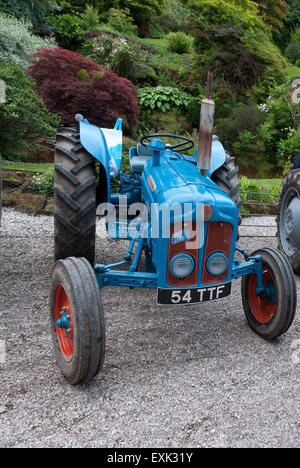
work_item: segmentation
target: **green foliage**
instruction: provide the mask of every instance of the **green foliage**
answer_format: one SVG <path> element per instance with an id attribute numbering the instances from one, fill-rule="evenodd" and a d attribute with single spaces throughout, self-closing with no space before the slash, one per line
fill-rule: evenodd
<path id="1" fill-rule="evenodd" d="M 191 22 L 196 29 L 204 31 L 209 36 L 213 35 L 221 37 L 238 34 L 239 39 L 243 40 L 248 37 L 267 29 L 262 20 L 258 14 L 258 7 L 252 0 L 233 0 L 229 2 L 225 0 L 186 0 L 187 6 L 191 9 L 194 14 L 191 18 Z"/>
<path id="2" fill-rule="evenodd" d="M 38 96 L 33 82 L 19 66 L 0 59 L 0 79 L 6 82 L 6 89 L 7 101 L 5 105 L 0 106 L 0 117 L 1 121 L 0 134 L 0 143 L 2 156 L 8 160 L 17 160 L 23 157 L 27 150 L 37 148 L 39 139 L 50 139 L 55 137 L 55 130 L 59 122 L 57 117 L 49 113 L 41 100 Z"/>
<path id="3" fill-rule="evenodd" d="M 166 0 L 165 4 L 165 8 L 161 16 L 155 16 L 153 19 L 153 23 L 158 24 L 165 32 L 174 31 L 182 31 L 184 27 L 187 23 L 187 21 L 190 17 L 191 11 L 185 6 L 181 0 Z M 153 26 L 152 29 L 153 32 Z"/>
<path id="4" fill-rule="evenodd" d="M 43 39 L 35 35 L 30 31 L 31 25 L 22 21 L 20 21 L 13 17 L 9 17 L 3 14 L 0 14 L 0 58 L 13 62 L 19 65 L 23 68 L 27 68 L 31 63 L 30 56 L 35 53 L 37 49 L 45 47 L 52 48 L 56 46 L 54 39 Z"/>
<path id="5" fill-rule="evenodd" d="M 53 168 L 51 169 L 50 169 L 44 174 L 37 176 L 34 177 L 31 183 L 31 188 L 39 192 L 45 196 L 49 196 L 53 194 L 54 192 L 54 172 Z"/>
<path id="6" fill-rule="evenodd" d="M 87 24 L 85 20 L 81 17 L 77 15 L 71 14 L 63 14 L 63 15 L 51 17 L 49 18 L 49 22 L 53 28 L 58 38 L 62 42 L 62 46 L 69 47 L 87 30 Z"/>
<path id="7" fill-rule="evenodd" d="M 281 188 L 281 184 L 272 184 L 269 188 L 264 187 L 264 181 L 252 179 L 248 179 L 248 178 L 244 176 L 240 178 L 241 188 L 241 197 L 244 202 L 250 200 L 255 200 L 264 203 L 271 203 L 274 201 L 274 197 L 271 197 L 267 194 L 279 195 Z"/>
<path id="8" fill-rule="evenodd" d="M 83 17 L 85 21 L 87 28 L 90 31 L 95 31 L 97 28 L 99 24 L 99 14 L 97 8 L 91 5 L 87 5 L 86 8 L 85 13 Z"/>
<path id="9" fill-rule="evenodd" d="M 286 21 L 289 11 L 288 3 L 284 0 L 257 0 L 255 1 L 259 6 L 260 14 L 261 14 L 266 24 L 270 26 L 274 35 L 279 35 L 284 26 L 284 22 Z"/>
<path id="10" fill-rule="evenodd" d="M 192 49 L 193 39 L 189 36 L 182 32 L 172 32 L 174 33 L 169 33 L 167 36 L 168 45 L 168 49 L 172 52 L 180 54 L 190 53 Z"/>
<path id="11" fill-rule="evenodd" d="M 273 89 L 286 82 L 286 73 L 288 65 L 286 60 L 283 56 L 278 48 L 265 36 L 263 41 L 253 38 L 247 41 L 247 46 L 252 53 L 265 65 L 263 72 L 258 78 L 251 91 L 250 96 L 252 95 L 259 103 L 263 103 L 272 93 Z"/>
<path id="12" fill-rule="evenodd" d="M 109 10 L 108 20 L 107 24 L 114 30 L 120 33 L 130 35 L 137 35 L 137 27 L 133 23 L 133 19 L 130 15 L 130 10 L 127 8 L 120 10 L 113 8 Z"/>
<path id="13" fill-rule="evenodd" d="M 129 15 L 133 18 L 135 23 L 140 27 L 148 27 L 151 21 L 152 17 L 156 15 L 160 15 L 163 11 L 165 4 L 165 0 L 145 0 L 141 1 L 133 0 L 90 0 L 89 4 L 99 9 L 100 14 L 105 14 L 112 8 L 118 10 L 122 10 L 126 9 L 129 10 Z M 84 7 L 86 2 L 83 0 L 72 0 L 71 3 L 75 6 Z"/>
<path id="14" fill-rule="evenodd" d="M 273 160 L 273 164 L 281 167 L 285 166 L 287 157 L 292 156 L 288 148 L 291 148 L 290 144 L 300 123 L 299 117 L 300 109 L 299 105 L 293 104 L 290 93 L 289 85 L 283 85 L 278 87 L 274 90 L 273 94 L 264 106 L 264 110 L 266 117 L 264 124 L 262 126 L 262 132 L 263 138 L 266 148 L 266 153 L 269 160 Z M 290 140 L 285 150 L 285 143 L 286 140 Z"/>
<path id="15" fill-rule="evenodd" d="M 105 68 L 113 71 L 118 75 L 129 79 L 138 85 L 155 85 L 159 81 L 155 71 L 149 64 L 148 56 L 142 49 L 138 43 L 130 39 L 126 39 L 115 34 L 103 32 L 92 41 L 88 41 L 81 51 L 99 65 Z"/>
<path id="16" fill-rule="evenodd" d="M 87 71 L 83 69 L 83 70 L 78 71 L 77 76 L 81 81 L 83 81 L 89 79 L 89 75 Z"/>
<path id="17" fill-rule="evenodd" d="M 176 88 L 159 86 L 154 88 L 150 87 L 146 87 L 139 90 L 140 101 L 140 105 L 141 109 L 147 113 L 151 113 L 152 111 L 157 110 L 164 112 L 171 110 L 183 111 L 186 107 L 190 100 L 190 96 L 186 93 Z"/>
<path id="18" fill-rule="evenodd" d="M 30 22 L 35 26 L 45 21 L 47 15 L 53 12 L 57 5 L 55 1 L 51 0 L 0 0 L 0 11 L 16 17 L 18 19 L 22 20 L 26 20 Z"/>
<path id="19" fill-rule="evenodd" d="M 286 50 L 286 53 L 288 57 L 292 62 L 296 64 L 297 60 L 299 60 L 300 58 L 300 27 L 293 32 L 290 42 Z"/>

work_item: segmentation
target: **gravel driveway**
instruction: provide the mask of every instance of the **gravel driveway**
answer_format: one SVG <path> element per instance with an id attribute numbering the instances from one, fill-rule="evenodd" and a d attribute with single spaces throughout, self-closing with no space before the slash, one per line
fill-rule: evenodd
<path id="1" fill-rule="evenodd" d="M 232 296 L 223 301 L 185 308 L 156 307 L 154 290 L 105 289 L 103 295 L 107 326 L 107 350 L 104 372 L 88 385 L 73 388 L 68 385 L 56 367 L 48 326 L 48 290 L 53 260 L 52 219 L 47 217 L 31 217 L 9 210 L 4 210 L 0 235 L 1 276 L 0 281 L 0 347 L 6 341 L 6 362 L 0 365 L 0 446 L 7 447 L 253 447 L 300 447 L 300 362 L 300 316 L 299 311 L 293 326 L 286 335 L 271 344 L 262 340 L 248 328 L 242 307 L 239 281 L 235 282 Z M 264 246 L 276 247 L 276 238 L 266 236 L 275 233 L 277 229 L 253 228 L 244 226 L 240 246 L 251 251 Z M 97 260 L 117 261 L 120 257 L 120 245 L 105 239 L 98 245 Z M 255 237 L 258 232 L 266 237 Z"/>

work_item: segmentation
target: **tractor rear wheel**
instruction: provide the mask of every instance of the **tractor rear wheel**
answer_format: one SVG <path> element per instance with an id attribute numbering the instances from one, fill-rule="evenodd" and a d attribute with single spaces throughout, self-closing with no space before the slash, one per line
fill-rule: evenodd
<path id="1" fill-rule="evenodd" d="M 105 325 L 103 309 L 99 288 L 95 274 L 87 259 L 77 258 L 69 258 L 57 262 L 53 271 L 50 295 L 50 317 L 53 341 L 57 360 L 59 368 L 70 384 L 75 385 L 81 383 L 87 383 L 99 373 L 103 366 L 105 350 Z"/>
<path id="2" fill-rule="evenodd" d="M 242 202 L 240 192 L 241 185 L 239 181 L 238 175 L 239 169 L 235 164 L 235 158 L 231 157 L 227 152 L 226 156 L 226 160 L 223 166 L 218 169 L 212 176 L 212 180 L 226 193 L 232 198 L 240 210 L 240 208 Z"/>
<path id="3" fill-rule="evenodd" d="M 283 182 L 283 186 L 280 195 L 280 199 L 277 220 L 277 233 L 279 244 L 279 249 L 286 255 L 290 262 L 295 273 L 300 274 L 300 170 L 298 169 L 290 172 Z"/>
<path id="4" fill-rule="evenodd" d="M 55 208 L 55 259 L 58 260 L 70 257 L 81 257 L 86 258 L 93 266 L 95 254 L 96 222 L 96 182 L 95 159 L 85 150 L 81 144 L 78 130 L 73 128 L 63 128 L 58 131 L 55 149 L 55 171 L 54 186 Z"/>

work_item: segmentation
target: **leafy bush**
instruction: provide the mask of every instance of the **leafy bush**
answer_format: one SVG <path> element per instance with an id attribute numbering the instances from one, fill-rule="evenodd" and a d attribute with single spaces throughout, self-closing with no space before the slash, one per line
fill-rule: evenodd
<path id="1" fill-rule="evenodd" d="M 291 37 L 291 41 L 286 50 L 286 53 L 290 60 L 294 63 L 298 60 L 300 59 L 300 28 L 298 28 Z"/>
<path id="2" fill-rule="evenodd" d="M 281 188 L 279 184 L 274 184 L 267 190 L 263 187 L 262 182 L 258 180 L 249 179 L 244 176 L 240 178 L 241 188 L 241 197 L 244 202 L 250 200 L 254 200 L 259 201 L 265 203 L 271 203 L 274 201 L 274 197 L 272 197 L 268 194 L 275 195 L 279 195 Z"/>
<path id="3" fill-rule="evenodd" d="M 46 196 L 52 195 L 54 191 L 54 173 L 53 169 L 49 169 L 46 173 L 41 175 L 37 176 L 34 177 L 31 183 L 31 188 L 34 190 L 38 191 L 42 194 Z"/>
<path id="4" fill-rule="evenodd" d="M 263 72 L 252 88 L 251 93 L 258 103 L 263 103 L 278 85 L 285 83 L 286 79 L 287 61 L 276 46 L 269 40 L 265 36 L 264 40 L 252 39 L 247 42 L 247 45 L 251 51 L 265 66 Z"/>
<path id="5" fill-rule="evenodd" d="M 186 93 L 176 88 L 159 86 L 154 88 L 150 87 L 146 87 L 139 90 L 140 102 L 141 109 L 150 114 L 154 110 L 158 110 L 164 112 L 171 110 L 176 110 L 180 111 L 184 110 L 190 101 L 190 96 Z"/>
<path id="6" fill-rule="evenodd" d="M 72 14 L 62 14 L 64 15 L 50 17 L 49 21 L 55 32 L 60 42 L 65 46 L 71 46 L 73 42 L 77 39 L 86 31 L 88 27 L 86 21 L 82 17 Z"/>
<path id="7" fill-rule="evenodd" d="M 47 48 L 56 47 L 56 42 L 52 39 L 43 39 L 30 32 L 31 23 L 26 23 L 0 13 L 0 58 L 17 64 L 24 68 L 28 67 L 31 63 L 30 58 L 28 58 L 39 49 L 45 47 Z"/>
<path id="8" fill-rule="evenodd" d="M 161 16 L 155 16 L 153 19 L 153 23 L 161 27 L 165 32 L 174 31 L 181 31 L 186 24 L 188 19 L 190 16 L 190 10 L 185 6 L 181 0 L 166 0 L 166 5 L 163 12 Z M 152 37 L 155 37 L 154 33 Z M 153 32 L 153 26 L 152 29 Z"/>
<path id="9" fill-rule="evenodd" d="M 193 39 L 189 36 L 182 32 L 172 32 L 174 33 L 169 33 L 166 38 L 167 38 L 168 44 L 168 49 L 172 52 L 180 54 L 189 53 L 191 52 L 192 48 Z"/>
<path id="10" fill-rule="evenodd" d="M 52 112 L 59 114 L 63 123 L 73 126 L 75 114 L 80 113 L 93 123 L 99 126 L 111 128 L 118 117 L 123 117 L 125 127 L 129 129 L 136 128 L 138 121 L 138 98 L 136 88 L 129 80 L 119 77 L 112 72 L 106 71 L 93 62 L 77 53 L 59 48 L 53 50 L 45 49 L 35 54 L 34 63 L 28 71 L 37 84 L 39 94 Z M 86 71 L 89 79 L 82 79 L 82 70 Z M 80 71 L 80 78 L 77 76 Z"/>
<path id="11" fill-rule="evenodd" d="M 140 2 L 133 0 L 119 0 L 113 3 L 117 8 L 121 10 L 128 9 L 136 24 L 140 27 L 144 26 L 148 27 L 152 17 L 156 14 L 158 15 L 162 13 L 165 5 L 165 0 L 144 0 Z M 111 0 L 97 0 L 93 3 L 95 3 L 99 6 L 99 10 L 103 12 L 107 11 L 111 8 L 112 4 Z"/>
<path id="12" fill-rule="evenodd" d="M 123 50 L 128 48 L 128 42 L 126 39 L 114 34 L 110 34 L 104 32 L 97 36 L 96 36 L 92 43 L 91 59 L 100 66 L 107 69 L 112 69 L 115 59 L 116 55 Z"/>
<path id="13" fill-rule="evenodd" d="M 91 5 L 87 5 L 86 8 L 84 16 L 83 16 L 88 30 L 91 31 L 95 31 L 97 28 L 99 24 L 99 14 L 97 8 L 96 8 Z"/>
<path id="14" fill-rule="evenodd" d="M 148 56 L 142 50 L 138 43 L 121 37 L 117 35 L 101 32 L 95 37 L 93 41 L 88 41 L 83 48 L 83 52 L 89 54 L 92 60 L 100 66 L 111 70 L 120 76 L 127 78 L 139 85 L 156 85 L 158 78 L 153 68 L 147 64 L 148 60 L 147 61 Z"/>
<path id="15" fill-rule="evenodd" d="M 137 35 L 137 27 L 133 23 L 133 19 L 130 15 L 130 9 L 126 8 L 122 10 L 111 8 L 109 11 L 108 21 L 107 24 L 115 30 L 123 34 L 132 35 Z"/>
<path id="16" fill-rule="evenodd" d="M 53 0 L 0 0 L 0 10 L 3 12 L 16 17 L 17 19 L 24 20 L 24 19 L 30 22 L 35 26 L 45 21 L 47 15 L 53 12 L 57 5 Z"/>
<path id="17" fill-rule="evenodd" d="M 6 92 L 7 101 L 5 105 L 0 106 L 0 114 L 1 124 L 0 131 L 1 153 L 4 158 L 10 160 L 17 160 L 23 158 L 26 150 L 38 148 L 37 142 L 41 139 L 50 139 L 55 137 L 55 130 L 59 123 L 57 116 L 51 115 L 41 100 L 38 96 L 33 82 L 19 66 L 0 59 L 0 79 L 6 82 L 7 87 Z"/>
<path id="18" fill-rule="evenodd" d="M 290 97 L 290 86 L 288 84 L 279 86 L 274 90 L 272 95 L 263 107 L 266 117 L 264 124 L 262 126 L 262 133 L 265 146 L 267 159 L 273 161 L 273 165 L 284 168 L 289 158 L 294 157 L 297 152 L 299 152 L 299 147 L 297 141 L 299 134 L 296 132 L 300 123 L 300 106 L 293 103 Z M 294 155 L 291 153 L 295 150 Z"/>

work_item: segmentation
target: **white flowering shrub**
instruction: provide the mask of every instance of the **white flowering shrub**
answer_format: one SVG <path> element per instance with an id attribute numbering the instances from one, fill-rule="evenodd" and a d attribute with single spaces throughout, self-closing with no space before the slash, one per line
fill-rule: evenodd
<path id="1" fill-rule="evenodd" d="M 36 52 L 40 48 L 53 48 L 57 46 L 55 41 L 51 38 L 47 39 L 43 39 L 33 34 L 30 30 L 32 24 L 18 20 L 16 18 L 7 16 L 4 14 L 0 14 L 0 58 L 1 58 L 19 65 L 23 68 L 26 68 L 31 65 L 30 56 Z"/>

